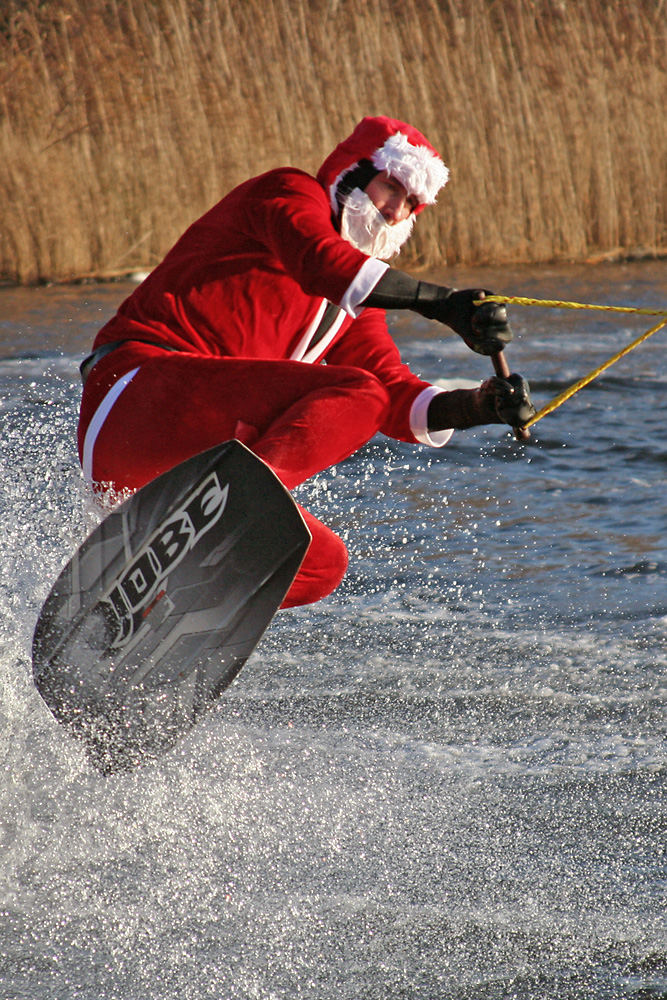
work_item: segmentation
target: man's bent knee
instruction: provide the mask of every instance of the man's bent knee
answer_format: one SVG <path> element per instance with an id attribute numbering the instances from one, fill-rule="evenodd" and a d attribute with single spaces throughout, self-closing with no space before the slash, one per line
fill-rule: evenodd
<path id="1" fill-rule="evenodd" d="M 388 391 L 375 375 L 362 369 L 348 369 L 352 381 L 356 401 L 359 406 L 370 407 L 376 412 L 378 420 L 381 421 L 389 407 L 390 401 Z"/>
<path id="2" fill-rule="evenodd" d="M 280 608 L 287 608 L 315 602 L 327 596 L 336 589 L 344 577 L 348 563 L 348 552 L 343 542 L 337 535 L 302 508 L 300 509 L 312 536 L 312 541 L 299 570 Z"/>

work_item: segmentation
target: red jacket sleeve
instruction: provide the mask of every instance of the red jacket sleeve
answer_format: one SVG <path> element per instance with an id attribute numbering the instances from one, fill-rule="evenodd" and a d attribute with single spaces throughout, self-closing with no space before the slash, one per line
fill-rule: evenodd
<path id="1" fill-rule="evenodd" d="M 247 234 L 265 246 L 306 294 L 325 298 L 339 305 L 362 266 L 369 258 L 340 237 L 332 224 L 330 207 L 325 193 L 317 181 L 308 174 L 294 170 L 279 170 L 263 175 L 254 196 L 244 200 L 244 226 Z"/>

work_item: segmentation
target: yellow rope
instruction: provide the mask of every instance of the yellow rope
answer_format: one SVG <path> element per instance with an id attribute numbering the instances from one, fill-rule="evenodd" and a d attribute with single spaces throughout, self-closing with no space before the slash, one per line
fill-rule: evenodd
<path id="1" fill-rule="evenodd" d="M 622 306 L 601 305 L 555 300 L 547 300 L 516 296 L 488 295 L 483 299 L 475 300 L 474 304 L 491 303 L 546 307 L 606 311 L 654 316 L 667 316 L 667 309 L 658 310 L 645 308 Z"/>
<path id="2" fill-rule="evenodd" d="M 607 311 L 619 313 L 667 317 L 667 309 L 659 310 L 635 307 L 588 304 L 575 302 L 556 300 L 546 300 L 517 296 L 488 295 L 483 299 L 475 300 L 474 304 L 479 305 L 490 302 L 500 304 L 511 304 L 515 305 Z M 565 390 L 555 397 L 535 414 L 523 427 L 528 428 L 543 417 L 552 412 L 573 395 L 592 381 L 617 361 L 655 333 L 667 325 L 667 319 L 664 319 Z"/>
<path id="3" fill-rule="evenodd" d="M 525 427 L 529 427 L 548 414 L 552 412 L 578 391 L 592 381 L 605 370 L 648 338 L 667 325 L 667 319 L 664 319 L 646 332 L 627 345 L 592 371 L 555 397 L 541 409 L 526 423 Z M 667 315 L 666 312 L 659 315 Z"/>

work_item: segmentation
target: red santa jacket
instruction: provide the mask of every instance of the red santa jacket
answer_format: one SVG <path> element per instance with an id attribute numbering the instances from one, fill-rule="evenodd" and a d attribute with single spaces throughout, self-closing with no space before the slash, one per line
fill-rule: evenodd
<path id="1" fill-rule="evenodd" d="M 321 181 L 300 170 L 281 167 L 243 183 L 188 228 L 161 263 L 130 296 L 96 337 L 95 346 L 126 339 L 146 340 L 209 356 L 299 360 L 303 362 L 353 365 L 372 372 L 388 389 L 392 403 L 383 433 L 400 440 L 442 444 L 449 435 L 429 435 L 426 428 L 426 409 L 431 396 L 438 390 L 416 377 L 403 362 L 387 329 L 384 311 L 360 306 L 389 265 L 362 253 L 340 237 L 334 224 L 330 199 Z M 315 345 L 311 345 L 329 302 L 339 307 L 334 320 Z"/>

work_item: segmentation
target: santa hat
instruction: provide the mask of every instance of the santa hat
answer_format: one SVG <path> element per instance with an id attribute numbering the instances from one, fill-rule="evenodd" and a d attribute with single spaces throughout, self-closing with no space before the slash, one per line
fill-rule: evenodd
<path id="1" fill-rule="evenodd" d="M 410 195 L 418 199 L 417 213 L 427 205 L 435 202 L 438 191 L 447 183 L 449 171 L 434 148 L 418 130 L 406 123 L 382 116 L 364 118 L 349 137 L 339 144 L 324 162 L 317 174 L 317 178 L 327 191 L 334 212 L 338 214 L 337 193 L 340 183 L 346 174 L 358 167 L 361 161 L 370 161 L 377 172 L 385 171 L 400 182 Z"/>

